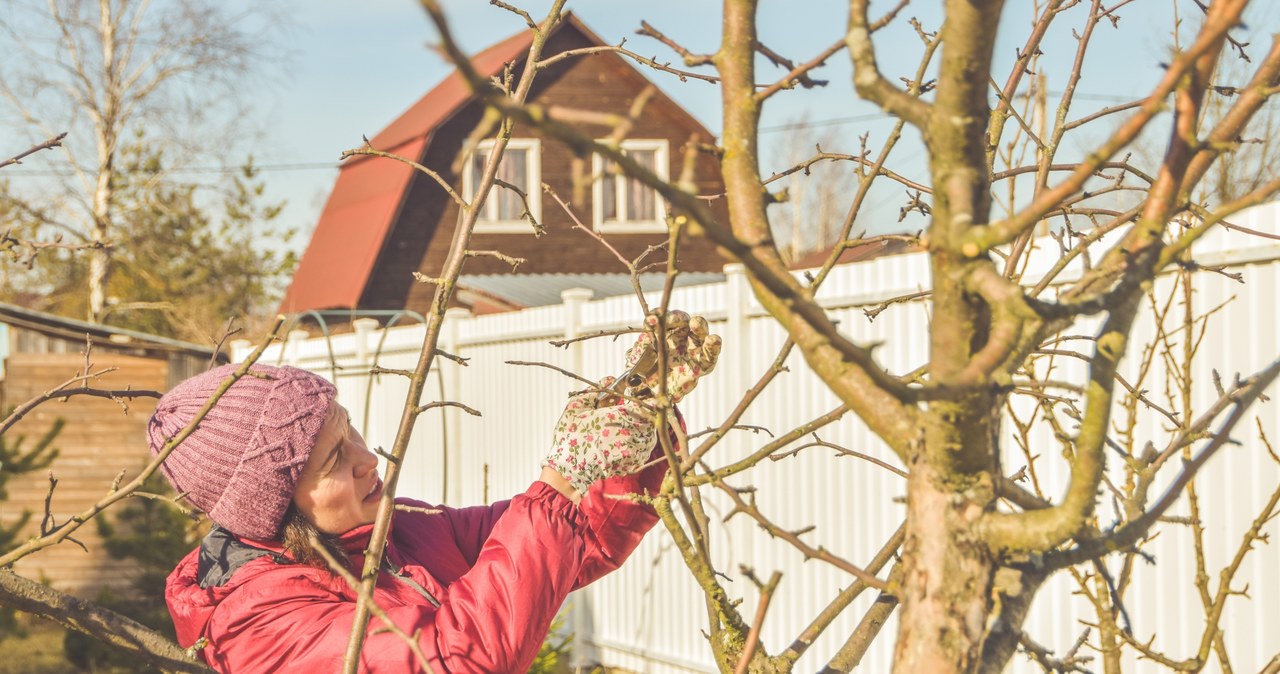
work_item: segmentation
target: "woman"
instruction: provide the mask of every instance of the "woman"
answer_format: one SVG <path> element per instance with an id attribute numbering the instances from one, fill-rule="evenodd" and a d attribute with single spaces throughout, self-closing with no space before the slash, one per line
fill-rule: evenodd
<path id="1" fill-rule="evenodd" d="M 166 596 L 181 646 L 197 646 L 205 661 L 220 672 L 339 672 L 354 620 L 356 591 L 330 568 L 314 541 L 358 577 L 382 490 L 376 459 L 335 401 L 335 387 L 315 374 L 293 368 L 257 365 L 235 382 L 190 436 L 169 455 L 162 468 L 174 487 L 216 524 L 199 548 L 185 557 L 169 577 Z M 398 499 L 395 513 L 374 598 L 392 623 L 415 638 L 433 672 L 526 672 L 567 594 L 618 567 L 657 520 L 653 508 L 625 495 L 657 492 L 665 471 L 654 427 L 640 404 L 587 392 L 570 398 L 539 477 L 522 495 L 490 506 L 451 508 Z M 675 312 L 677 319 L 667 332 L 671 357 L 667 388 L 677 400 L 715 365 L 720 338 L 707 335 L 705 321 Z M 149 444 L 155 453 L 186 426 L 236 366 L 223 366 L 183 382 L 161 399 L 149 426 Z M 376 618 L 370 623 L 361 657 L 362 672 L 425 672 L 404 638 L 387 631 Z M 650 348 L 647 334 L 628 353 L 631 366 Z"/>

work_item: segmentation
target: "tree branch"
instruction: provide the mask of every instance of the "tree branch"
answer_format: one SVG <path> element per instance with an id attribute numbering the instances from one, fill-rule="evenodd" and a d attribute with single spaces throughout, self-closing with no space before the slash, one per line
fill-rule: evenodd
<path id="1" fill-rule="evenodd" d="M 139 663 L 156 667 L 164 671 L 197 674 L 208 674 L 213 671 L 194 658 L 194 653 L 185 651 L 161 634 L 127 617 L 99 606 L 93 602 L 59 592 L 50 587 L 19 576 L 7 568 L 0 567 L 0 604 L 56 622 L 65 627 L 91 636 L 130 655 Z"/>
<path id="2" fill-rule="evenodd" d="M 877 104 L 887 112 L 900 117 L 918 128 L 924 128 L 931 109 L 929 104 L 890 83 L 879 70 L 871 37 L 872 28 L 868 21 L 869 0 L 851 0 L 848 29 L 845 40 L 854 68 L 854 87 L 861 97 Z"/>
<path id="3" fill-rule="evenodd" d="M 1032 227 L 1050 210 L 1065 198 L 1078 191 L 1097 168 L 1138 137 L 1149 121 L 1166 107 L 1165 100 L 1181 82 L 1183 78 L 1205 54 L 1217 53 L 1228 30 L 1237 25 L 1246 3 L 1242 0 L 1227 0 L 1213 4 L 1215 9 L 1221 9 L 1210 16 L 1201 29 L 1194 43 L 1175 57 L 1158 85 L 1144 101 L 1139 111 L 1127 120 L 1064 181 L 1038 195 L 1032 203 L 1017 214 L 1005 220 L 973 228 L 964 236 L 962 250 L 973 258 L 996 246 L 1010 242 Z"/>
<path id="4" fill-rule="evenodd" d="M 62 140 L 66 137 L 67 133 L 63 132 L 16 155 L 6 160 L 0 161 L 0 168 L 15 164 L 20 164 L 21 160 L 37 152 L 61 146 Z"/>
<path id="5" fill-rule="evenodd" d="M 1252 404 L 1280 374 L 1280 359 L 1248 379 L 1232 395 L 1234 407 L 1207 444 L 1186 464 L 1158 501 L 1141 516 L 1101 536 L 1082 542 L 1074 548 L 1050 553 L 1046 556 L 1046 568 L 1059 569 L 1102 556 L 1112 551 L 1126 549 L 1135 544 L 1144 537 L 1151 526 L 1157 522 L 1181 495 L 1186 486 L 1213 455 L 1230 441 L 1229 434 Z"/>

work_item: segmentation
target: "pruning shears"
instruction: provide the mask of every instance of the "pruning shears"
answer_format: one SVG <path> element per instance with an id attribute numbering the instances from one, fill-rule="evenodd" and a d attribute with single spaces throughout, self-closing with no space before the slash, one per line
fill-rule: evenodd
<path id="1" fill-rule="evenodd" d="M 644 349 L 634 364 L 616 378 L 610 386 L 598 394 L 595 403 L 596 407 L 600 407 L 613 398 L 619 398 L 629 390 L 632 397 L 646 397 L 653 394 L 645 384 L 657 370 L 658 362 L 658 353 L 651 342 Z"/>

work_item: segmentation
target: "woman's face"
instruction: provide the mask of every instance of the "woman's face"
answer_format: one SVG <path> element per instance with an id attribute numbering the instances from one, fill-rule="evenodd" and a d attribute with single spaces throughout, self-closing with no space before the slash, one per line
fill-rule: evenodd
<path id="1" fill-rule="evenodd" d="M 317 441 L 301 473 L 295 493 L 294 503 L 303 516 L 319 530 L 326 533 L 340 534 L 374 520 L 384 485 L 377 472 L 377 456 L 368 450 L 362 437 L 350 424 L 346 410 L 332 401 Z"/>

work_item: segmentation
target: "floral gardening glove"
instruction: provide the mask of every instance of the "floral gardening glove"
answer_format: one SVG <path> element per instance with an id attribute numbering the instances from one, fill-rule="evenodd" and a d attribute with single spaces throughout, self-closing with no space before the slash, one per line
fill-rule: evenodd
<path id="1" fill-rule="evenodd" d="M 679 402 L 695 388 L 699 379 L 714 370 L 721 348 L 721 338 L 717 335 L 709 335 L 707 321 L 701 316 L 691 316 L 686 312 L 674 310 L 666 313 L 665 335 L 667 363 L 666 392 L 673 402 Z M 643 380 L 627 382 L 633 393 L 646 390 L 652 395 L 659 392 L 659 371 L 656 360 L 658 351 L 654 348 L 657 318 L 651 315 L 646 318 L 646 330 L 628 351 L 626 360 L 629 370 L 641 362 L 636 374 Z"/>
<path id="2" fill-rule="evenodd" d="M 656 430 L 647 411 L 638 403 L 616 399 L 600 407 L 596 407 L 598 392 L 589 390 L 571 397 L 556 427 L 551 450 L 543 465 L 554 469 L 583 495 L 596 480 L 636 472 L 645 465 L 655 444 Z M 600 382 L 600 388 L 607 388 L 614 382 L 611 377 Z"/>

